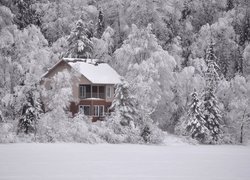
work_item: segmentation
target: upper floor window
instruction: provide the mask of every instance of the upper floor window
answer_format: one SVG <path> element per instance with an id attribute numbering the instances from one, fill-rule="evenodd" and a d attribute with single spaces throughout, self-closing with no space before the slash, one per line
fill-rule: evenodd
<path id="1" fill-rule="evenodd" d="M 80 85 L 79 88 L 79 94 L 80 98 L 86 98 L 86 86 Z"/>
<path id="2" fill-rule="evenodd" d="M 92 86 L 92 97 L 95 98 L 100 98 L 105 99 L 105 92 L 104 94 L 105 90 L 105 86 Z"/>
<path id="3" fill-rule="evenodd" d="M 90 85 L 79 85 L 79 97 L 82 98 L 90 98 L 91 96 L 91 89 Z"/>
<path id="4" fill-rule="evenodd" d="M 111 90 L 112 87 L 111 86 L 107 86 L 106 89 L 106 96 L 107 98 L 111 98 L 112 96 L 112 88 Z"/>

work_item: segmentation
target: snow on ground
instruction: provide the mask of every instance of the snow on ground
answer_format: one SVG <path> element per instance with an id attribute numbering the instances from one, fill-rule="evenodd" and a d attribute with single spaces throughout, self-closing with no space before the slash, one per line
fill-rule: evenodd
<path id="1" fill-rule="evenodd" d="M 0 144 L 0 180 L 37 180 L 35 179 L 53 180 L 61 179 L 66 180 L 145 180 L 236 180 L 250 180 L 250 146 L 224 146 L 179 145 L 158 146 L 148 145 L 133 145 L 123 144 L 119 145 L 103 144 L 94 145 L 82 144 Z"/>

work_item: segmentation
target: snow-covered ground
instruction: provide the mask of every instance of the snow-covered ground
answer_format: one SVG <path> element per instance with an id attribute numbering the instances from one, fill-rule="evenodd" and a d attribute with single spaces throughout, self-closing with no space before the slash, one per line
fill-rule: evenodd
<path id="1" fill-rule="evenodd" d="M 119 145 L 101 144 L 96 145 L 80 144 L 0 144 L 0 179 L 3 180 L 32 180 L 41 179 L 45 180 L 49 179 L 53 180 L 57 179 L 72 180 L 78 179 L 79 180 L 139 180 L 198 180 L 250 180 L 250 146 L 208 146 L 188 145 L 184 144 L 178 145 L 150 146 L 152 145 L 131 145 L 123 144 Z"/>

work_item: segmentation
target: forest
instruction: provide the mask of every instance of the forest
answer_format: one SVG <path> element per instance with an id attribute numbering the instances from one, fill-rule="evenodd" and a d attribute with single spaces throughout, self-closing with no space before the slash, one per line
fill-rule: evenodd
<path id="1" fill-rule="evenodd" d="M 160 144 L 168 134 L 173 134 L 191 143 L 210 144 L 244 144 L 250 140 L 250 0 L 244 0 L 0 0 L 0 143 L 27 142 L 54 142 L 111 143 Z M 67 110 L 72 94 L 70 90 L 71 76 L 68 72 L 58 74 L 54 79 L 53 89 L 49 91 L 45 90 L 40 84 L 41 77 L 55 64 L 64 57 L 73 58 L 88 58 L 99 59 L 107 63 L 117 71 L 122 77 L 122 83 L 116 85 L 115 99 L 112 104 L 113 112 L 102 121 L 92 123 L 85 115 L 80 113 L 71 118 Z M 43 94 L 50 97 L 48 103 L 42 100 Z M 50 108 L 47 112 L 43 110 L 44 103 Z"/>

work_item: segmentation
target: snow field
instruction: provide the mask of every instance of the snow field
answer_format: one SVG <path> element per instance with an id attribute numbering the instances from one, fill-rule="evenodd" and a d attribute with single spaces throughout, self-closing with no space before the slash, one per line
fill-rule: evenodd
<path id="1" fill-rule="evenodd" d="M 104 144 L 93 145 L 85 144 L 31 144 L 0 144 L 0 180 L 34 180 L 38 179 L 55 180 L 59 179 L 68 180 L 133 180 L 203 180 L 250 180 L 250 146 L 214 146 L 187 145 L 183 144 L 179 145 L 158 146 L 144 145 L 134 145 L 122 144 L 118 145 Z"/>

